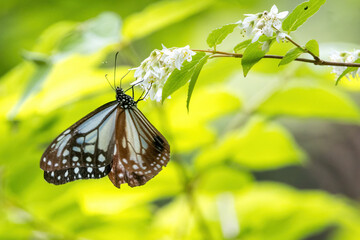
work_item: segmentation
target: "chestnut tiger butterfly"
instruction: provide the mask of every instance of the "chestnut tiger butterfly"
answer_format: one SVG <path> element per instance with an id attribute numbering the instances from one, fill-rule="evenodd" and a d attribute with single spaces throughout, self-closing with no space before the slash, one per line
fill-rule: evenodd
<path id="1" fill-rule="evenodd" d="M 126 183 L 132 187 L 143 185 L 161 171 L 163 166 L 166 166 L 170 158 L 170 147 L 167 141 L 164 137 L 147 119 L 137 107 L 137 103 L 146 97 L 140 98 L 136 101 L 130 96 L 125 93 L 121 87 L 112 88 L 116 91 L 116 100 L 112 101 L 101 106 L 78 121 L 60 134 L 50 145 L 44 152 L 40 161 L 40 167 L 44 172 L 44 177 L 47 182 L 58 185 L 81 179 L 96 179 L 108 176 L 115 187 L 120 188 L 121 184 Z M 133 96 L 134 90 L 132 85 Z M 149 92 L 149 88 L 145 95 Z"/>

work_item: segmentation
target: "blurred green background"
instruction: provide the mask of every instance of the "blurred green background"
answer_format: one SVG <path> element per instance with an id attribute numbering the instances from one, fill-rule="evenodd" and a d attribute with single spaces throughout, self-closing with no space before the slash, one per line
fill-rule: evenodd
<path id="1" fill-rule="evenodd" d="M 123 185 L 120 190 L 114 187 L 108 179 L 78 181 L 59 186 L 50 185 L 43 178 L 43 172 L 39 167 L 40 158 L 47 145 L 62 131 L 83 116 L 97 107 L 114 99 L 114 93 L 105 80 L 105 73 L 112 79 L 115 52 L 119 50 L 118 76 L 124 75 L 129 67 L 136 67 L 154 48 L 190 46 L 195 49 L 206 49 L 206 35 L 216 27 L 242 19 L 244 14 L 269 10 L 274 3 L 280 11 L 291 10 L 302 1 L 237 0 L 129 1 L 78 1 L 15 0 L 0 2 L 0 122 L 0 239 L 202 239 L 285 240 L 360 239 L 360 145 L 359 82 L 345 80 L 336 88 L 330 68 L 295 62 L 278 69 L 278 60 L 264 60 L 254 67 L 246 79 L 242 75 L 240 59 L 211 59 L 201 72 L 188 113 L 186 109 L 186 88 L 181 89 L 162 105 L 149 101 L 141 102 L 138 107 L 168 140 L 171 146 L 171 161 L 157 176 L 142 187 L 133 188 Z M 356 9 L 360 9 L 360 2 L 355 0 L 336 1 L 330 0 L 292 37 L 301 43 L 316 38 L 321 45 L 320 53 L 325 59 L 330 50 L 352 50 L 359 47 L 360 32 L 353 29 L 360 25 Z M 243 40 L 238 29 L 217 49 L 227 51 Z M 284 54 L 292 46 L 275 43 L 271 53 Z M 134 80 L 129 76 L 124 79 L 126 84 Z"/>

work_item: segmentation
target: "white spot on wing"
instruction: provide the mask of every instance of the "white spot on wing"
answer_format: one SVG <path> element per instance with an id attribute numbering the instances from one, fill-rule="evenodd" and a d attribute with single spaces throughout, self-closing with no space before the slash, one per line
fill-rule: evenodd
<path id="1" fill-rule="evenodd" d="M 122 139 L 122 144 L 123 148 L 126 148 L 126 140 L 124 136 Z"/>
<path id="2" fill-rule="evenodd" d="M 76 147 L 71 148 L 74 150 L 72 151 L 81 152 L 81 149 L 80 148 L 75 146 Z"/>
<path id="3" fill-rule="evenodd" d="M 68 155 L 69 155 L 69 151 L 66 149 L 63 153 L 63 155 L 64 157 Z"/>
<path id="4" fill-rule="evenodd" d="M 94 145 L 86 145 L 85 148 L 85 153 L 87 153 L 94 154 L 95 149 Z"/>
<path id="5" fill-rule="evenodd" d="M 98 148 L 103 150 L 106 151 L 108 150 L 108 147 L 114 132 L 115 126 L 116 115 L 116 111 L 114 111 L 102 124 L 99 128 L 99 135 Z"/>
<path id="6" fill-rule="evenodd" d="M 139 153 L 141 152 L 139 134 L 135 126 L 129 113 L 129 110 L 125 110 L 126 118 L 129 121 L 126 121 L 126 130 L 128 141 L 132 143 L 134 148 L 135 152 Z"/>
<path id="7" fill-rule="evenodd" d="M 142 147 L 145 149 L 149 148 L 148 147 L 148 145 L 145 140 L 141 137 L 140 136 Z"/>
<path id="8" fill-rule="evenodd" d="M 95 143 L 97 138 L 97 131 L 96 129 L 86 135 L 85 139 L 85 143 L 89 144 L 90 143 Z"/>
<path id="9" fill-rule="evenodd" d="M 105 161 L 105 157 L 101 154 L 98 156 L 98 160 L 101 162 L 104 162 Z"/>
<path id="10" fill-rule="evenodd" d="M 84 142 L 84 137 L 80 137 L 76 139 L 76 143 L 81 144 Z"/>
<path id="11" fill-rule="evenodd" d="M 138 166 L 134 164 L 132 167 L 135 171 L 136 170 L 140 168 Z"/>
<path id="12" fill-rule="evenodd" d="M 74 172 L 76 175 L 79 171 L 79 168 L 77 167 L 75 169 L 74 167 Z"/>
<path id="13" fill-rule="evenodd" d="M 71 136 L 70 135 L 66 135 L 62 141 L 58 142 L 59 146 L 58 145 L 57 156 L 58 158 L 66 145 Z"/>

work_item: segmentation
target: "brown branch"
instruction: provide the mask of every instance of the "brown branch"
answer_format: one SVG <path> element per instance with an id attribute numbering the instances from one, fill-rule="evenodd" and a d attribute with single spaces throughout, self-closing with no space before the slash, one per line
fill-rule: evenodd
<path id="1" fill-rule="evenodd" d="M 360 67 L 360 63 L 350 63 L 336 62 L 328 61 L 320 60 L 322 59 L 317 60 L 302 58 L 297 58 L 293 61 L 297 61 L 311 63 L 316 65 L 331 66 L 353 67 Z M 221 57 L 227 57 L 242 58 L 243 54 L 224 52 L 221 51 L 207 50 L 193 49 L 193 51 L 198 52 L 205 52 L 214 54 L 210 57 L 212 58 Z M 262 58 L 279 59 L 283 59 L 284 57 L 285 56 L 277 55 L 266 55 Z"/>

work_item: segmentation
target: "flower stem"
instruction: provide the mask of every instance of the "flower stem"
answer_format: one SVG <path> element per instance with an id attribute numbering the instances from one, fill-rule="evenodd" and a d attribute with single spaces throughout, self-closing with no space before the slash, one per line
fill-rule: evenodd
<path id="1" fill-rule="evenodd" d="M 317 56 L 309 50 L 305 48 L 302 47 L 294 41 L 289 37 L 286 37 L 286 41 L 287 40 L 297 47 L 301 49 L 305 52 L 310 54 L 314 59 L 315 61 L 319 63 L 323 61 Z M 322 65 L 320 64 L 315 64 L 318 65 Z"/>
<path id="2" fill-rule="evenodd" d="M 337 62 L 327 61 L 321 60 L 317 56 L 318 60 L 312 59 L 300 58 L 296 58 L 295 61 L 311 63 L 315 65 L 332 66 L 354 67 L 360 67 L 360 63 L 351 63 Z M 205 52 L 213 54 L 210 58 L 223 57 L 227 57 L 242 58 L 243 54 L 225 52 L 221 51 L 208 50 L 194 49 L 191 51 L 200 52 Z M 262 58 L 279 59 L 283 59 L 284 57 L 285 56 L 277 55 L 266 55 Z"/>

